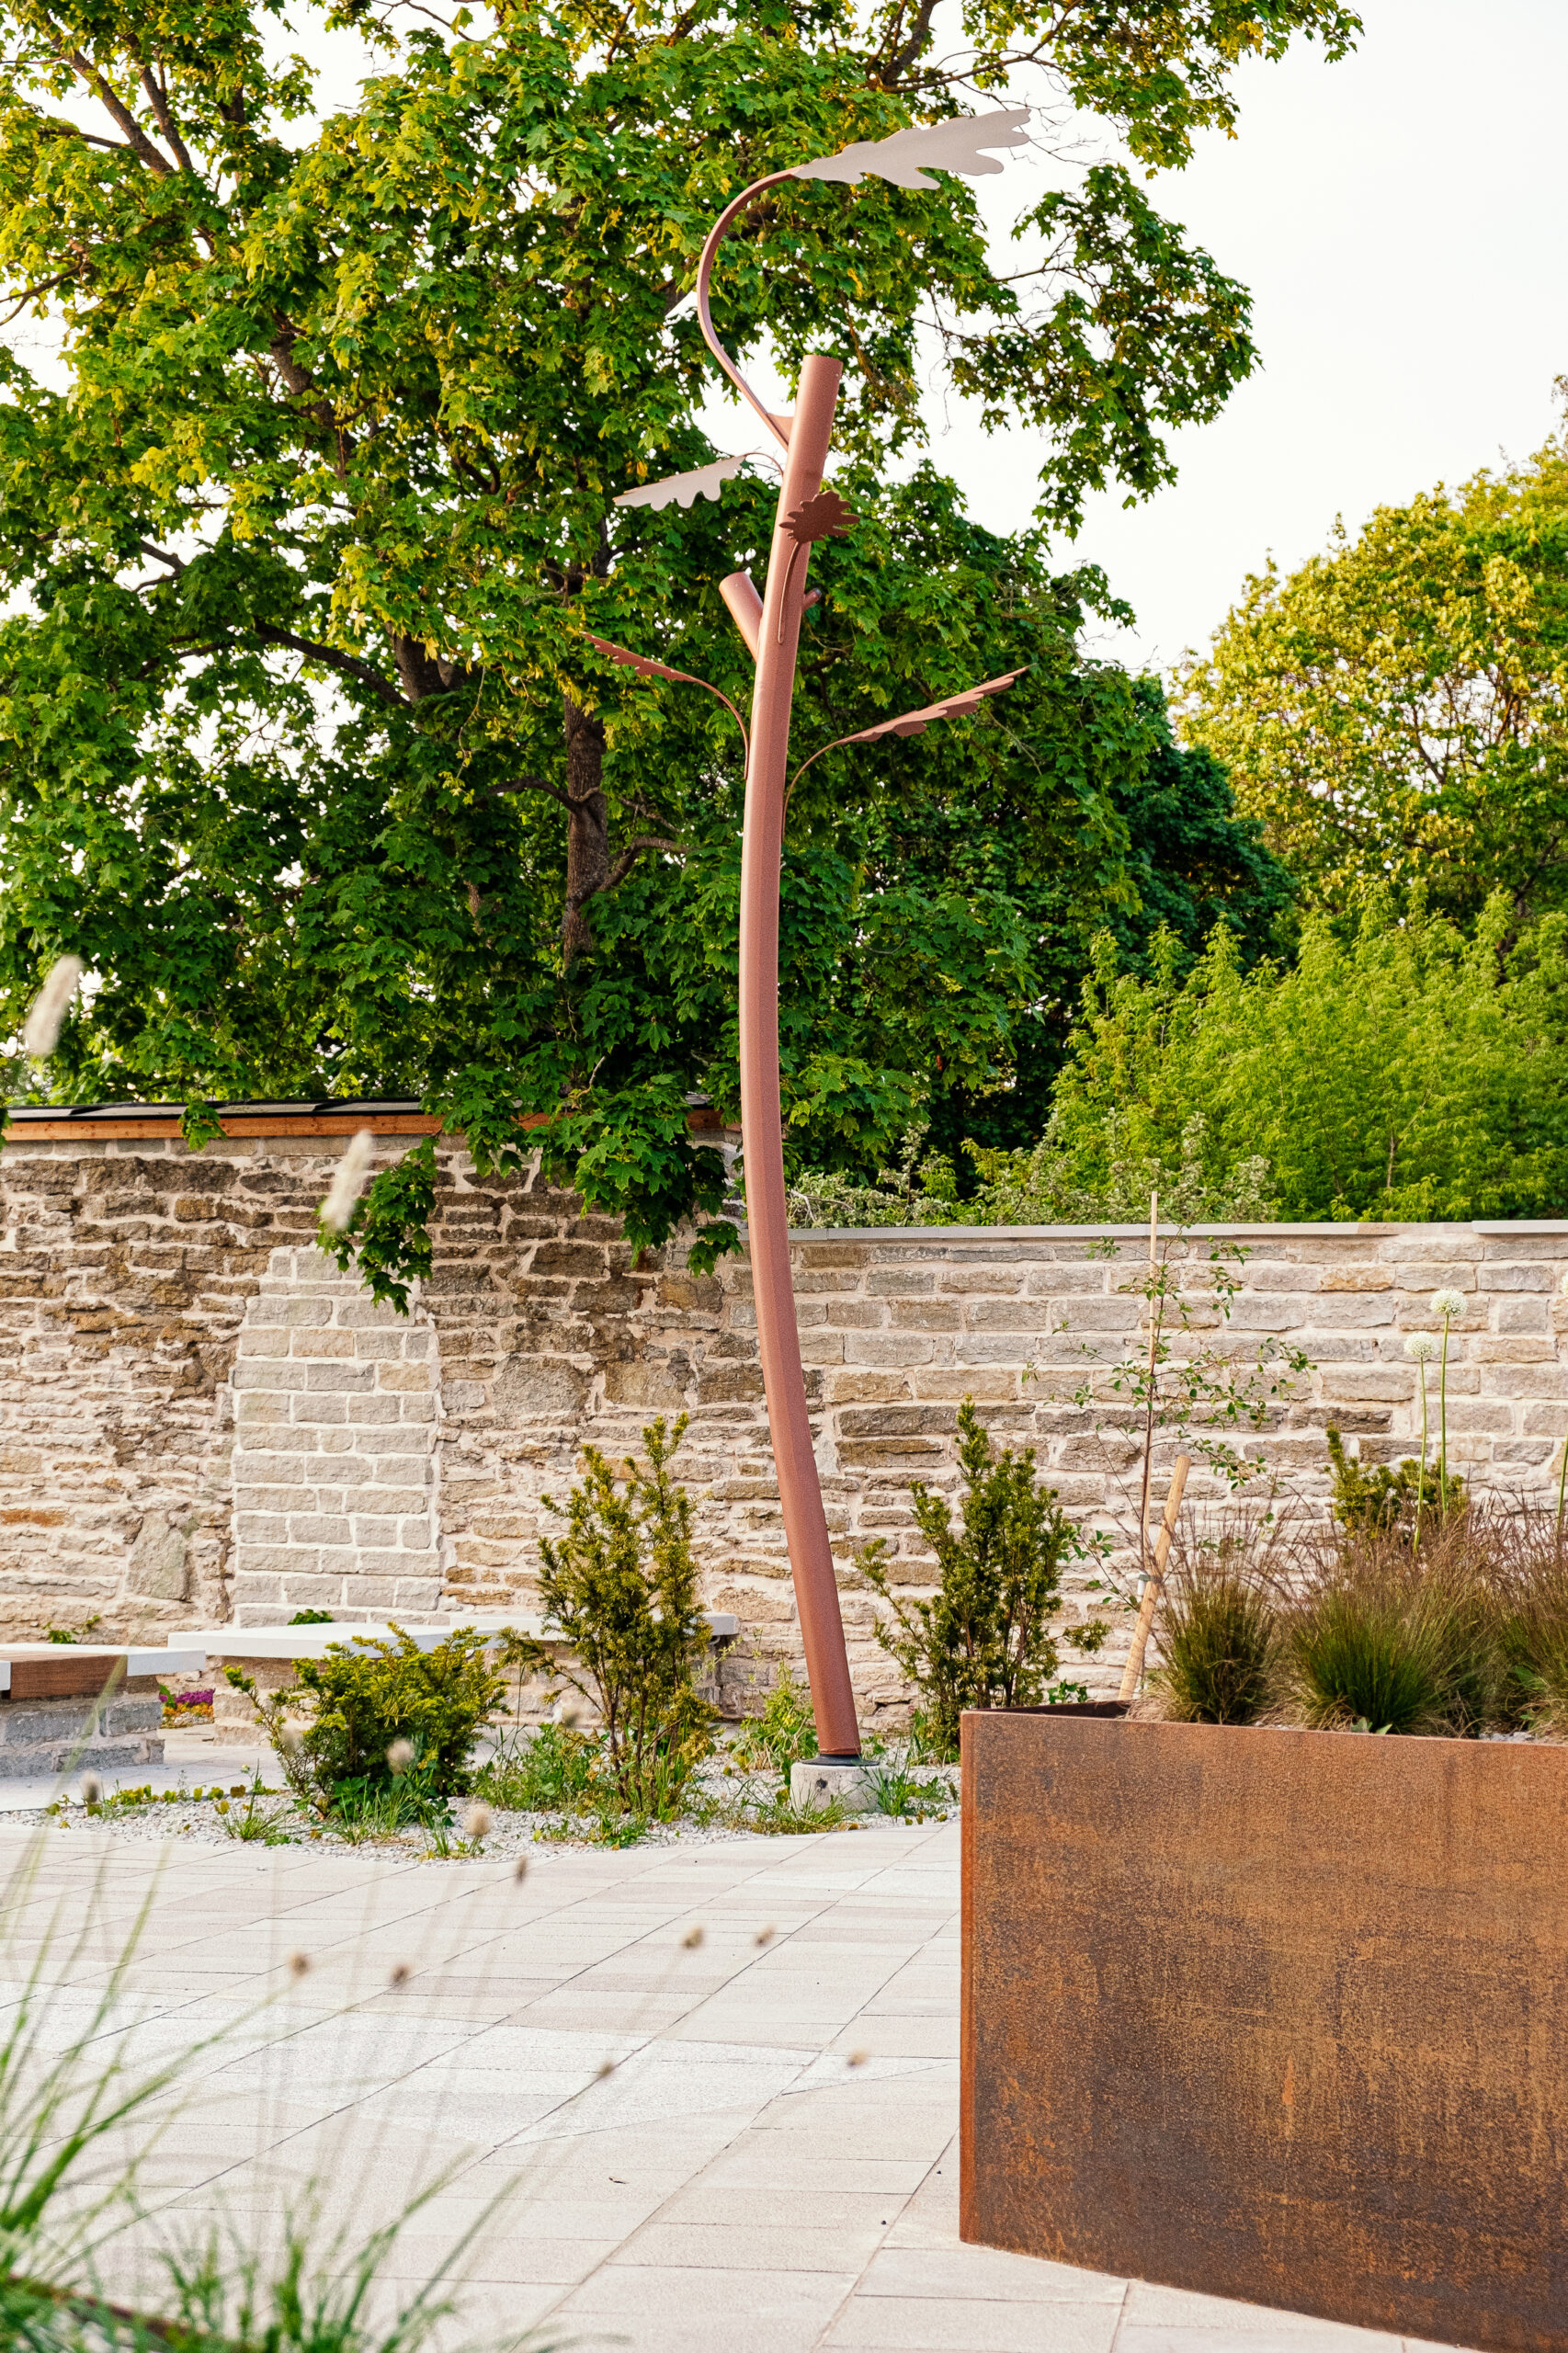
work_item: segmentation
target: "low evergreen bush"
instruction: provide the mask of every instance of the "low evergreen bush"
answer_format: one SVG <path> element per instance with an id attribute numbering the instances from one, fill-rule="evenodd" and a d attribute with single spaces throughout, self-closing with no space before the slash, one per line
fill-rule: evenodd
<path id="1" fill-rule="evenodd" d="M 391 1800 L 399 1775 L 388 1756 L 396 1742 L 411 1743 L 417 1767 L 407 1786 L 427 1799 L 443 1801 L 470 1791 L 472 1755 L 484 1724 L 506 1698 L 506 1684 L 489 1662 L 490 1639 L 461 1628 L 426 1652 L 393 1622 L 389 1636 L 332 1644 L 322 1661 L 299 1661 L 295 1686 L 278 1694 L 262 1694 L 252 1677 L 233 1665 L 224 1669 L 229 1683 L 250 1699 L 296 1796 L 318 1812 L 332 1808 L 342 1787 L 353 1784 L 368 1798 L 381 1793 Z M 290 1717 L 303 1708 L 304 1728 L 297 1731 Z"/>
<path id="2" fill-rule="evenodd" d="M 1061 1656 L 1050 1624 L 1059 1604 L 1062 1569 L 1082 1550 L 1080 1538 L 1059 1506 L 1055 1491 L 1040 1485 L 1033 1449 L 995 1451 L 970 1398 L 959 1406 L 959 1462 L 964 1490 L 956 1529 L 946 1499 L 915 1482 L 911 1490 L 915 1519 L 937 1561 L 937 1592 L 930 1598 L 910 1598 L 892 1580 L 883 1539 L 872 1539 L 861 1551 L 858 1566 L 890 1614 L 876 1624 L 877 1640 L 898 1664 L 918 1694 L 914 1730 L 938 1759 L 958 1756 L 960 1715 L 965 1711 L 1038 1705 L 1047 1699 Z M 1074 1630 L 1064 1639 L 1084 1653 L 1098 1649 L 1108 1629 L 1096 1621 Z"/>
<path id="3" fill-rule="evenodd" d="M 546 1495 L 544 1505 L 566 1523 L 559 1540 L 540 1538 L 540 1593 L 546 1616 L 568 1641 L 566 1659 L 528 1638 L 513 1639 L 517 1661 L 551 1676 L 592 1704 L 601 1727 L 613 1790 L 629 1814 L 665 1820 L 677 1811 L 687 1781 L 711 1745 L 713 1712 L 695 1688 L 695 1677 L 705 1658 L 710 1635 L 699 1608 L 699 1574 L 691 1542 L 692 1504 L 668 1468 L 688 1425 L 683 1414 L 671 1431 L 661 1416 L 642 1430 L 646 1470 L 627 1457 L 620 1480 L 597 1449 L 584 1448 L 585 1476 L 562 1509 Z"/>

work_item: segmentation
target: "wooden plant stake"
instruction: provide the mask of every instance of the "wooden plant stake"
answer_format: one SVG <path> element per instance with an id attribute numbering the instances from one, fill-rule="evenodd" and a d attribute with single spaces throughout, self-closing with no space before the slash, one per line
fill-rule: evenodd
<path id="1" fill-rule="evenodd" d="M 1163 1588 L 1163 1578 L 1191 1463 L 1188 1454 L 1177 1455 L 1159 1532 L 1154 1545 L 1153 1572 L 1147 1576 L 1119 1693 L 1120 1701 L 1131 1701 L 1136 1695 L 1155 1609 Z"/>

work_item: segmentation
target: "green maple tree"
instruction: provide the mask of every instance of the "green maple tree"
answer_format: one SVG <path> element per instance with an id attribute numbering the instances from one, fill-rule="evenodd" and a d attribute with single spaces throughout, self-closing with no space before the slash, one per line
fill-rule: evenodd
<path id="1" fill-rule="evenodd" d="M 766 545 L 770 488 L 754 474 L 692 509 L 617 510 L 620 491 L 712 457 L 698 415 L 713 374 L 683 299 L 713 215 L 752 176 L 955 108 L 1035 66 L 1064 106 L 1093 108 L 1145 169 L 1181 164 L 1199 132 L 1233 122 L 1234 63 L 1311 35 L 1337 54 L 1358 28 L 1337 0 L 1188 0 L 1093 8 L 974 0 L 961 58 L 945 64 L 926 0 L 513 7 L 449 23 L 346 0 L 309 16 L 301 36 L 358 32 L 369 68 L 353 104 L 317 114 L 312 66 L 287 51 L 278 0 L 7 0 L 0 132 L 0 267 L 13 315 L 58 321 L 63 381 L 3 351 L 0 677 L 0 992 L 15 1015 L 54 954 L 81 953 L 93 979 L 46 1084 L 59 1096 L 179 1094 L 193 1141 L 212 1131 L 214 1101 L 252 1094 L 415 1094 L 493 1169 L 530 1149 L 642 1244 L 699 1215 L 708 1253 L 726 1245 L 721 1160 L 687 1134 L 688 1093 L 732 1104 L 738 742 L 724 711 L 685 688 L 648 692 L 594 654 L 588 631 L 660 653 L 744 699 L 749 688 L 716 584 Z M 1120 889 L 1111 776 L 1143 740 L 1121 680 L 1085 680 L 1071 639 L 1088 579 L 1052 584 L 1031 535 L 981 550 L 938 484 L 880 489 L 887 460 L 918 441 L 917 335 L 933 318 L 954 385 L 1042 436 L 1041 520 L 1071 529 L 1087 493 L 1118 480 L 1135 496 L 1171 478 L 1167 430 L 1211 415 L 1253 362 L 1245 293 L 1155 210 L 1127 165 L 1103 160 L 1035 203 L 1024 224 L 1040 260 L 1019 278 L 994 273 L 970 188 L 793 183 L 757 206 L 723 249 L 715 290 L 733 348 L 771 347 L 788 379 L 809 347 L 846 361 L 837 447 L 863 530 L 820 568 L 828 600 L 802 668 L 798 741 L 812 743 L 1022 658 L 1034 666 L 1008 715 L 981 714 L 915 769 L 944 824 L 1005 768 L 1040 825 Z M 979 855 L 901 866 L 893 805 L 912 767 L 903 748 L 819 767 L 792 815 L 785 893 L 790 1119 L 814 1151 L 890 1143 L 921 1095 L 1003 1062 L 1040 943 Z M 435 1157 L 427 1145 L 377 1180 L 354 1235 L 373 1286 L 394 1298 L 421 1260 Z M 1032 754 L 1076 701 L 1089 743 L 1053 766 Z"/>

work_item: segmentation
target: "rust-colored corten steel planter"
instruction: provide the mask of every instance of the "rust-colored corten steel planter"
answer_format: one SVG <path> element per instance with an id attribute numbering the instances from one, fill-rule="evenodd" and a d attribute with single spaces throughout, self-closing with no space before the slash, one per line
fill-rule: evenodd
<path id="1" fill-rule="evenodd" d="M 1492 2353 L 1568 2353 L 1568 1748 L 994 1714 L 963 1718 L 962 2236 L 970 2241 Z"/>

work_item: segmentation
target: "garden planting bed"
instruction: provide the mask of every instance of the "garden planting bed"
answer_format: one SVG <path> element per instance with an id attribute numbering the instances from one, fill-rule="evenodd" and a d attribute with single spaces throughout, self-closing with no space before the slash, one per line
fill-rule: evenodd
<path id="1" fill-rule="evenodd" d="M 1564 2353 L 1568 2347 L 1568 2245 L 1561 2187 L 1568 2143 L 1568 1748 L 1550 1744 L 1417 1738 L 990 1712 L 963 1718 L 962 2236 L 968 2241 L 1493 2353 Z"/>

